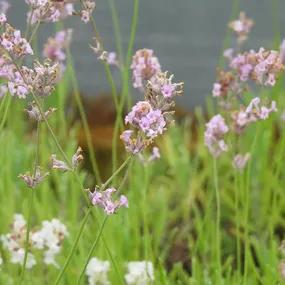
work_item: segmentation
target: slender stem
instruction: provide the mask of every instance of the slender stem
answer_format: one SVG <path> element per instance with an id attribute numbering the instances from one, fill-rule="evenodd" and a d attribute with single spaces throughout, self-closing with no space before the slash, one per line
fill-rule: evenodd
<path id="1" fill-rule="evenodd" d="M 132 55 L 134 42 L 136 33 L 137 26 L 138 20 L 139 4 L 139 0 L 134 0 L 133 17 L 132 19 L 131 32 L 128 46 L 126 62 L 126 67 L 128 68 L 130 64 Z"/>
<path id="2" fill-rule="evenodd" d="M 83 232 L 83 230 L 87 222 L 89 216 L 92 210 L 92 207 L 89 207 L 85 215 L 78 232 L 74 243 L 66 261 L 65 262 L 65 263 L 57 277 L 56 282 L 55 280 L 55 285 L 59 284 L 59 283 L 63 276 L 74 254 L 81 236 Z"/>
<path id="3" fill-rule="evenodd" d="M 143 228 L 144 246 L 144 260 L 147 262 L 149 259 L 148 249 L 149 245 L 149 239 L 148 222 L 147 217 L 148 219 L 147 204 L 147 192 L 149 180 L 149 173 L 147 167 L 147 165 L 145 165 L 144 168 L 144 185 L 142 202 L 143 206 Z"/>
<path id="4" fill-rule="evenodd" d="M 133 156 L 129 156 L 121 165 L 111 176 L 101 187 L 102 192 L 112 181 L 119 172 L 121 172 L 121 171 L 130 161 L 132 157 Z"/>
<path id="5" fill-rule="evenodd" d="M 78 283 L 79 285 L 82 278 L 90 259 L 93 253 L 98 242 L 100 237 L 102 236 L 103 245 L 105 242 L 103 234 L 103 230 L 108 217 L 109 216 L 105 216 L 105 217 L 99 231 L 99 233 L 97 237 L 92 246 L 87 259 L 84 267 L 83 270 L 82 270 L 78 280 Z M 109 255 L 115 268 L 117 274 L 119 278 L 120 282 L 122 282 L 123 285 L 124 283 L 124 282 L 119 273 L 118 269 L 109 249 L 110 248 L 106 248 Z M 131 164 L 132 163 L 130 163 L 126 172 L 119 187 L 118 188 L 118 192 L 122 188 L 127 178 Z"/>
<path id="6" fill-rule="evenodd" d="M 8 101 L 6 105 L 6 107 L 4 111 L 4 113 L 0 126 L 0 132 L 4 126 L 5 123 L 8 115 L 8 111 L 11 104 L 11 100 L 12 100 L 10 96 L 9 96 L 8 100 L 7 98 Z"/>
<path id="7" fill-rule="evenodd" d="M 20 278 L 20 284 L 22 284 L 24 278 L 26 266 L 28 255 L 29 241 L 31 222 L 32 210 L 33 206 L 34 194 L 35 189 L 29 189 L 30 193 L 29 194 L 29 205 L 28 212 L 27 227 L 25 241 L 25 251 L 24 258 L 23 262 L 22 267 Z"/>
<path id="8" fill-rule="evenodd" d="M 122 63 L 123 59 L 122 40 L 121 36 L 121 32 L 119 22 L 119 18 L 117 12 L 116 6 L 114 2 L 114 0 L 108 0 L 109 5 L 111 10 L 112 20 L 114 28 L 116 43 L 116 48 L 120 62 L 121 61 Z"/>
<path id="9" fill-rule="evenodd" d="M 41 23 L 42 22 L 38 21 L 34 29 L 33 30 L 31 35 L 28 41 L 30 43 L 31 43 L 33 39 L 36 34 Z"/>
<path id="10" fill-rule="evenodd" d="M 41 108 L 39 101 L 36 95 L 32 92 L 30 93 L 32 94 L 34 101 L 35 101 L 41 115 L 52 137 L 59 151 L 67 164 L 71 169 L 73 168 L 70 161 L 68 160 L 67 156 L 63 150 L 54 133 L 43 111 Z"/>
<path id="11" fill-rule="evenodd" d="M 228 47 L 230 39 L 231 33 L 230 29 L 227 28 L 223 42 L 223 47 L 222 52 L 220 56 L 218 66 L 221 67 L 224 65 L 225 59 L 223 55 L 223 51 Z M 232 3 L 232 9 L 230 19 L 230 21 L 234 20 L 238 13 L 239 9 L 239 4 L 240 0 L 233 0 Z"/>
<path id="12" fill-rule="evenodd" d="M 239 211 L 239 195 L 238 178 L 238 174 L 239 174 L 236 169 L 235 172 L 235 188 L 234 186 L 235 192 L 235 209 L 236 227 L 236 245 L 237 249 L 236 249 L 237 267 L 237 272 L 238 272 L 237 276 L 239 276 L 241 272 L 241 256 L 240 237 L 240 230 Z"/>
<path id="13" fill-rule="evenodd" d="M 274 231 L 278 217 L 277 213 L 278 209 L 277 204 L 278 206 L 278 192 L 279 188 L 272 184 L 272 203 L 270 209 L 270 213 L 271 213 L 269 222 L 270 234 L 270 238 L 272 247 L 275 248 Z M 278 145 L 278 156 L 279 158 L 277 162 L 276 169 L 273 176 L 273 181 L 282 181 L 281 176 L 280 178 L 281 171 L 283 168 L 283 160 L 285 145 L 285 138 L 284 134 L 281 138 L 281 140 Z"/>
<path id="14" fill-rule="evenodd" d="M 71 170 L 73 168 L 70 161 L 68 159 L 60 144 L 57 139 L 41 107 L 39 100 L 33 91 L 34 90 L 31 90 L 31 94 L 39 110 L 40 114 L 44 121 L 55 143 L 59 151 L 63 157 L 65 161 Z M 9 54 L 10 57 L 17 70 L 20 74 L 23 80 L 26 85 L 29 85 L 25 77 L 20 68 L 16 62 L 13 58 L 11 54 Z"/>
<path id="15" fill-rule="evenodd" d="M 245 244 L 245 254 L 244 267 L 243 284 L 247 284 L 247 275 L 248 271 L 249 255 L 250 250 L 249 247 L 249 227 L 250 207 L 250 192 L 251 182 L 250 184 L 251 179 L 252 165 L 253 158 L 251 159 L 250 159 L 247 166 L 246 177 L 246 184 L 244 188 L 245 192 L 245 198 L 244 205 L 245 203 L 244 216 L 244 226 L 245 230 L 244 234 Z M 258 140 L 259 128 L 260 127 L 258 127 L 255 133 L 255 135 L 251 146 L 251 150 L 250 152 L 252 156 Z"/>
<path id="16" fill-rule="evenodd" d="M 103 183 L 102 182 L 96 158 L 95 152 L 93 147 L 92 142 L 91 134 L 86 115 L 81 98 L 79 90 L 77 83 L 74 69 L 72 59 L 69 48 L 68 47 L 67 51 L 70 67 L 71 78 L 73 85 L 74 93 L 76 102 L 82 122 L 84 131 L 86 137 L 89 154 L 89 156 L 94 174 L 97 182 L 99 184 Z"/>
<path id="17" fill-rule="evenodd" d="M 25 242 L 25 252 L 24 257 L 21 274 L 20 279 L 20 284 L 23 282 L 26 266 L 28 256 L 29 242 L 30 231 L 31 223 L 31 219 L 33 207 L 34 195 L 35 190 L 36 189 L 32 188 L 28 191 L 30 191 L 29 200 L 29 204 L 28 215 L 27 226 Z M 37 122 L 37 137 L 36 142 L 37 140 L 36 147 L 36 152 L 34 168 L 34 172 L 33 176 L 35 177 L 37 169 L 37 167 L 39 159 L 39 155 L 40 137 L 40 122 Z"/>
<path id="18" fill-rule="evenodd" d="M 125 102 L 129 93 L 129 67 L 131 62 L 132 54 L 135 38 L 137 26 L 138 18 L 139 4 L 139 0 L 135 0 L 134 2 L 133 11 L 133 15 L 131 29 L 130 37 L 128 45 L 127 55 L 126 58 L 125 65 L 122 69 L 123 74 L 122 78 L 123 82 L 123 87 L 121 99 L 119 103 L 119 106 L 117 110 L 117 113 L 113 135 L 112 148 L 112 161 L 113 169 L 116 169 L 117 165 L 117 146 L 119 130 L 122 123 L 122 117 L 123 111 L 125 104 Z"/>
<path id="19" fill-rule="evenodd" d="M 220 246 L 221 241 L 220 232 L 221 212 L 220 214 L 221 209 L 220 200 L 220 196 L 218 182 L 217 163 L 216 159 L 214 157 L 213 164 L 214 186 L 215 190 L 216 202 L 216 211 L 217 209 L 216 218 L 216 258 L 217 258 L 216 262 L 217 262 L 218 279 L 220 282 L 222 272 L 221 271 L 221 259 Z"/>
<path id="20" fill-rule="evenodd" d="M 73 256 L 78 243 L 82 233 L 84 227 L 91 212 L 92 208 L 92 206 L 90 205 L 86 213 L 78 233 L 75 241 L 72 247 L 72 249 L 66 261 L 57 278 L 55 284 L 58 284 L 67 268 Z M 100 189 L 102 192 L 113 179 L 116 175 L 118 175 L 123 168 L 128 164 L 131 159 L 131 156 L 126 159 L 126 160 L 113 174 L 100 188 Z"/>
<path id="21" fill-rule="evenodd" d="M 118 107 L 118 95 L 115 83 L 111 72 L 110 67 L 106 62 L 103 62 L 105 69 L 106 74 L 107 76 L 107 80 L 108 80 L 111 87 L 112 95 L 116 109 L 117 111 Z M 101 37 L 98 31 L 95 20 L 94 19 L 92 15 L 90 18 L 90 22 L 95 36 L 97 41 L 98 41 L 102 49 L 104 50 L 104 45 Z M 80 2 L 83 8 L 86 9 L 86 7 L 85 3 L 81 0 L 80 1 Z"/>
<path id="22" fill-rule="evenodd" d="M 101 237 L 103 245 L 105 248 L 107 252 L 107 254 L 108 254 L 112 264 L 118 277 L 119 282 L 120 280 L 121 285 L 125 285 L 124 279 L 121 274 L 119 270 L 118 266 L 107 244 L 103 234 L 102 233 L 102 237 Z"/>
<path id="23" fill-rule="evenodd" d="M 8 96 L 7 92 L 1 99 L 0 108 L 0 112 L 2 115 L 2 108 L 3 108 L 5 104 L 3 103 L 5 103 L 7 98 L 10 98 L 10 96 Z"/>
<path id="24" fill-rule="evenodd" d="M 78 280 L 77 283 L 79 285 L 84 274 L 87 266 L 91 258 L 96 247 L 103 232 L 103 230 L 107 221 L 108 217 L 107 215 L 106 215 L 102 223 L 98 234 L 90 250 L 85 263 L 83 268 L 81 272 Z"/>

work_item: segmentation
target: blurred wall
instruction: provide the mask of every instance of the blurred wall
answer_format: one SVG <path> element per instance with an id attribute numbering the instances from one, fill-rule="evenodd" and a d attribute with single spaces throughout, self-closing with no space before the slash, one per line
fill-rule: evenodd
<path id="1" fill-rule="evenodd" d="M 171 71 L 179 81 L 185 81 L 185 96 L 178 102 L 189 109 L 204 102 L 206 96 L 210 94 L 215 77 L 216 68 L 224 43 L 224 39 L 227 32 L 227 24 L 231 17 L 233 6 L 237 7 L 236 11 L 243 10 L 256 21 L 247 48 L 272 47 L 277 35 L 285 36 L 285 0 L 165 0 L 140 0 L 140 7 L 138 27 L 135 45 L 135 49 L 146 47 L 153 49 L 160 60 L 163 69 Z M 72 51 L 74 55 L 75 64 L 81 90 L 88 96 L 93 96 L 101 92 L 109 91 L 108 85 L 102 65 L 96 59 L 89 47 L 92 40 L 92 31 L 89 25 L 82 23 L 77 19 L 67 21 L 65 25 L 74 29 L 74 40 L 72 44 Z M 124 48 L 127 46 L 132 14 L 133 0 L 96 0 L 97 7 L 94 15 L 107 50 L 115 50 L 115 43 L 109 2 L 114 1 L 119 15 Z M 9 18 L 18 27 L 24 29 L 26 8 L 25 0 L 10 0 L 12 7 L 9 13 Z M 41 28 L 40 38 L 41 42 L 54 32 L 50 24 Z M 119 88 L 119 72 L 113 71 Z M 134 93 L 137 99 L 141 95 Z"/>

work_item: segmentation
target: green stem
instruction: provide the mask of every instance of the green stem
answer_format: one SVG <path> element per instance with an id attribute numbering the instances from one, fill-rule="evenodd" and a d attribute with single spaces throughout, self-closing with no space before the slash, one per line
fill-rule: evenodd
<path id="1" fill-rule="evenodd" d="M 29 207 L 28 212 L 27 227 L 25 241 L 25 253 L 23 262 L 22 267 L 20 278 L 20 284 L 22 284 L 24 278 L 26 266 L 28 256 L 29 240 L 30 231 L 31 223 L 32 210 L 33 206 L 34 194 L 35 189 L 29 189 L 30 193 L 29 194 Z"/>
<path id="2" fill-rule="evenodd" d="M 111 176 L 101 187 L 102 192 L 112 181 L 119 172 L 121 172 L 121 171 L 130 161 L 132 157 L 133 156 L 129 156 L 121 165 Z"/>
<path id="3" fill-rule="evenodd" d="M 272 184 L 272 204 L 270 204 L 270 218 L 269 222 L 270 232 L 270 238 L 272 247 L 275 248 L 274 233 L 274 229 L 276 225 L 278 217 L 278 206 L 277 208 L 278 202 L 278 196 L 279 188 L 274 184 Z M 277 153 L 279 158 L 277 162 L 276 169 L 273 177 L 273 181 L 282 181 L 282 178 L 280 177 L 281 171 L 283 168 L 283 161 L 285 145 L 285 138 L 284 134 L 281 138 L 281 142 L 279 142 L 278 147 L 278 151 Z"/>
<path id="4" fill-rule="evenodd" d="M 216 260 L 217 264 L 218 282 L 220 282 L 222 276 L 221 263 L 221 255 L 220 251 L 221 243 L 220 231 L 221 215 L 220 211 L 221 211 L 220 199 L 220 195 L 218 183 L 218 177 L 217 166 L 217 162 L 215 158 L 214 157 L 213 164 L 214 186 L 215 190 L 216 202 L 216 208 L 217 212 L 216 217 Z"/>
<path id="5" fill-rule="evenodd" d="M 133 15 L 131 29 L 130 37 L 128 46 L 126 62 L 126 67 L 127 69 L 130 65 L 132 56 L 134 42 L 136 33 L 138 20 L 139 4 L 139 0 L 134 0 Z"/>
<path id="6" fill-rule="evenodd" d="M 121 99 L 119 103 L 119 106 L 117 110 L 117 113 L 113 135 L 112 148 L 112 161 L 113 169 L 116 169 L 117 165 L 117 150 L 118 136 L 120 128 L 122 125 L 122 119 L 123 111 L 126 99 L 129 94 L 129 68 L 131 61 L 133 49 L 135 38 L 137 26 L 138 18 L 139 4 L 139 0 L 134 0 L 133 14 L 130 37 L 128 47 L 125 65 L 126 66 L 122 68 L 123 76 L 122 75 L 123 83 L 123 87 Z"/>
<path id="7" fill-rule="evenodd" d="M 72 247 L 72 249 L 66 261 L 57 278 L 55 284 L 58 284 L 67 268 L 73 256 L 78 243 L 82 233 L 84 227 L 90 214 L 92 209 L 92 205 L 90 205 L 87 212 L 86 213 L 78 233 L 75 241 Z M 131 159 L 131 155 L 130 157 L 126 159 L 126 160 L 113 174 L 100 188 L 100 189 L 102 192 L 113 179 L 116 175 L 118 175 L 123 168 L 128 164 Z"/>
<path id="8" fill-rule="evenodd" d="M 83 232 L 83 230 L 87 222 L 89 216 L 92 210 L 92 207 L 89 207 L 85 215 L 80 227 L 79 232 L 78 232 L 74 243 L 67 259 L 65 262 L 65 263 L 57 277 L 56 282 L 55 280 L 55 285 L 59 284 L 59 283 L 63 276 L 74 254 L 81 236 Z"/>
<path id="9" fill-rule="evenodd" d="M 38 21 L 34 29 L 33 30 L 31 35 L 28 41 L 30 44 L 32 42 L 34 37 L 36 34 L 41 23 L 42 22 Z"/>
<path id="10" fill-rule="evenodd" d="M 30 231 L 31 223 L 31 218 L 32 214 L 34 197 L 34 193 L 35 189 L 31 188 L 30 190 L 29 203 L 28 218 L 27 223 L 27 227 L 25 243 L 25 252 L 24 257 L 21 274 L 20 279 L 20 284 L 23 282 L 26 266 L 28 256 L 29 242 Z M 40 122 L 37 122 L 37 127 L 36 152 L 34 168 L 34 172 L 33 176 L 35 177 L 37 169 L 38 162 L 39 160 L 39 156 L 40 136 Z"/>
<path id="11" fill-rule="evenodd" d="M 70 68 L 71 78 L 73 86 L 75 98 L 76 102 L 82 122 L 85 135 L 87 141 L 87 145 L 89 153 L 89 156 L 94 174 L 97 182 L 95 183 L 101 184 L 102 182 L 96 157 L 95 152 L 93 147 L 91 134 L 86 115 L 81 98 L 77 82 L 72 59 L 69 48 L 68 50 L 67 48 L 68 60 L 69 58 Z"/>
<path id="12" fill-rule="evenodd" d="M 107 215 L 106 215 L 103 221 L 98 234 L 90 250 L 85 263 L 83 268 L 81 272 L 78 280 L 77 283 L 79 285 L 84 274 L 87 266 L 91 258 L 96 247 L 103 232 L 103 230 L 107 221 L 108 217 Z"/>
<path id="13" fill-rule="evenodd" d="M 241 255 L 240 236 L 240 230 L 239 211 L 239 195 L 238 178 L 238 174 L 239 174 L 236 169 L 235 174 L 235 188 L 234 186 L 235 192 L 235 209 L 236 227 L 236 243 L 237 251 L 236 249 L 237 267 L 237 272 L 238 272 L 237 276 L 240 276 L 241 270 Z"/>
<path id="14" fill-rule="evenodd" d="M 78 283 L 79 285 L 82 278 L 90 259 L 98 242 L 100 237 L 102 236 L 103 245 L 104 243 L 105 245 L 105 240 L 103 234 L 103 229 L 107 220 L 108 216 L 105 216 L 97 237 L 94 243 L 93 244 L 88 256 L 87 260 L 78 280 Z M 120 274 L 120 273 L 108 247 L 105 246 L 106 249 L 111 259 L 112 263 L 114 266 L 117 274 L 119 278 L 121 284 L 124 284 L 124 281 Z M 130 165 L 131 167 L 131 161 L 119 187 L 118 188 L 118 193 L 123 186 L 127 178 L 129 171 Z"/>
<path id="15" fill-rule="evenodd" d="M 245 252 L 244 269 L 243 284 L 247 284 L 248 262 L 249 264 L 249 226 L 250 206 L 250 199 L 251 175 L 252 167 L 253 155 L 254 151 L 258 138 L 259 131 L 259 127 L 258 127 L 255 133 L 255 134 L 251 147 L 251 151 L 250 151 L 252 158 L 249 160 L 246 173 L 246 178 L 245 193 L 244 197 L 245 201 L 244 202 L 245 206 L 244 213 L 244 224 L 245 230 L 244 234 L 245 242 Z"/>
<path id="16" fill-rule="evenodd" d="M 223 49 L 219 59 L 219 63 L 218 65 L 219 67 L 223 67 L 225 60 L 223 54 L 224 51 L 229 45 L 230 40 L 232 31 L 227 27 L 227 28 L 224 39 L 223 44 Z M 230 19 L 230 21 L 234 20 L 237 16 L 239 9 L 239 4 L 240 0 L 233 0 L 232 3 L 232 9 Z"/>
<path id="17" fill-rule="evenodd" d="M 116 109 L 117 111 L 118 107 L 118 95 L 115 83 L 111 72 L 110 67 L 107 63 L 103 62 L 105 69 L 106 74 L 107 76 L 107 80 L 108 80 L 111 87 L 112 95 Z M 99 43 L 102 49 L 103 51 L 104 49 L 104 45 L 101 37 L 98 31 L 96 23 L 93 17 L 91 15 L 90 20 L 90 22 L 96 39 Z M 80 0 L 81 5 L 85 10 L 86 8 L 85 3 L 81 0 Z"/>
<path id="18" fill-rule="evenodd" d="M 124 61 L 123 60 L 123 54 L 122 45 L 121 32 L 119 22 L 119 20 L 115 3 L 114 4 L 114 0 L 108 0 L 109 5 L 111 10 L 112 21 L 113 23 L 115 36 L 116 48 L 120 62 Z"/>
<path id="19" fill-rule="evenodd" d="M 8 115 L 8 111 L 11 104 L 12 98 L 11 100 L 11 96 L 7 95 L 5 95 L 10 97 L 7 99 L 8 101 L 6 105 L 6 107 L 4 111 L 4 113 L 0 126 L 0 131 L 2 130 L 6 121 Z"/>
<path id="20" fill-rule="evenodd" d="M 149 238 L 148 223 L 147 202 L 147 192 L 149 180 L 149 173 L 146 165 L 145 167 L 144 165 L 144 182 L 143 197 L 142 201 L 143 205 L 142 214 L 143 212 L 143 230 L 144 236 L 143 234 L 144 240 L 144 260 L 147 262 L 149 259 L 148 249 L 149 247 Z"/>

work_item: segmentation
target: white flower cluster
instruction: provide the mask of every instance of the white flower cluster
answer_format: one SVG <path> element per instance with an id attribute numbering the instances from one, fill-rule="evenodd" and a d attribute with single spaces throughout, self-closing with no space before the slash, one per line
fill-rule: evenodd
<path id="1" fill-rule="evenodd" d="M 91 285 L 107 285 L 111 283 L 108 281 L 108 277 L 107 275 L 110 267 L 110 263 L 107 261 L 102 261 L 96 258 L 97 257 L 92 257 L 94 258 L 91 258 L 86 269 L 86 274 L 88 278 L 88 284 Z"/>
<path id="2" fill-rule="evenodd" d="M 26 222 L 24 218 L 21 214 L 15 214 L 14 216 L 14 220 L 12 226 L 11 232 L 5 235 L 1 235 L 1 240 L 4 248 L 8 250 L 10 254 L 11 258 L 10 259 L 11 263 L 16 264 L 22 264 L 24 260 L 25 250 L 24 251 L 24 246 L 26 231 Z M 29 269 L 33 267 L 36 263 L 35 257 L 30 253 L 28 253 L 27 258 L 27 262 L 26 267 Z"/>
<path id="3" fill-rule="evenodd" d="M 125 276 L 125 279 L 128 285 L 144 285 L 151 284 L 151 281 L 155 281 L 154 280 L 153 266 L 151 262 L 147 261 L 134 261 L 128 263 L 128 272 Z"/>
<path id="4" fill-rule="evenodd" d="M 60 221 L 56 219 L 52 219 L 51 221 L 42 221 L 42 228 L 38 231 L 32 231 L 30 235 L 30 239 L 29 243 L 30 247 L 27 257 L 27 262 L 26 267 L 29 269 L 33 267 L 37 262 L 34 255 L 31 252 L 32 249 L 39 250 L 43 250 L 43 262 L 46 264 L 52 264 L 56 266 L 55 256 L 60 252 L 62 243 L 64 239 L 68 234 L 66 227 Z M 11 232 L 1 236 L 1 240 L 4 248 L 10 253 L 10 259 L 11 263 L 18 264 L 22 264 L 24 260 L 25 252 L 26 226 L 26 222 L 22 214 L 15 214 L 14 217 L 13 223 L 11 227 Z"/>
<path id="5" fill-rule="evenodd" d="M 57 219 L 53 219 L 50 221 L 42 221 L 42 228 L 38 231 L 34 232 L 31 237 L 32 246 L 37 249 L 43 250 L 43 260 L 45 264 L 52 264 L 58 266 L 55 260 L 55 256 L 59 253 L 61 249 L 61 245 L 65 237 L 68 236 L 68 232 L 66 226 Z"/>
<path id="6" fill-rule="evenodd" d="M 147 261 L 134 261 L 127 264 L 128 271 L 125 275 L 125 280 L 127 285 L 145 285 L 150 284 L 154 281 L 154 277 L 153 266 L 151 262 Z M 102 261 L 95 257 L 93 257 L 89 262 L 86 270 L 86 274 L 88 278 L 88 285 L 109 285 L 110 281 L 108 279 L 108 272 L 110 268 L 110 263 L 107 261 Z"/>

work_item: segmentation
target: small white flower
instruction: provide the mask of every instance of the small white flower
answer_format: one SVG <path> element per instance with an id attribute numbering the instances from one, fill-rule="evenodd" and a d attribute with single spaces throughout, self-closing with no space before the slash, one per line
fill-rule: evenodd
<path id="1" fill-rule="evenodd" d="M 25 254 L 25 250 L 22 248 L 19 249 L 15 251 L 11 252 L 11 263 L 16 264 L 23 264 Z M 36 266 L 36 261 L 34 256 L 30 253 L 28 253 L 27 258 L 26 267 L 27 269 L 31 269 L 35 264 Z"/>
<path id="2" fill-rule="evenodd" d="M 125 276 L 125 279 L 128 285 L 147 285 L 149 282 L 154 281 L 153 265 L 152 262 L 146 261 L 132 261 L 134 262 L 129 262 L 127 266 L 128 268 L 128 272 Z"/>
<path id="3" fill-rule="evenodd" d="M 110 283 L 108 280 L 108 272 L 110 267 L 110 263 L 107 261 L 102 261 L 96 258 L 96 257 L 92 257 L 94 258 L 91 258 L 87 266 L 86 270 L 86 274 L 88 278 L 88 284 L 91 285 L 109 285 Z"/>

